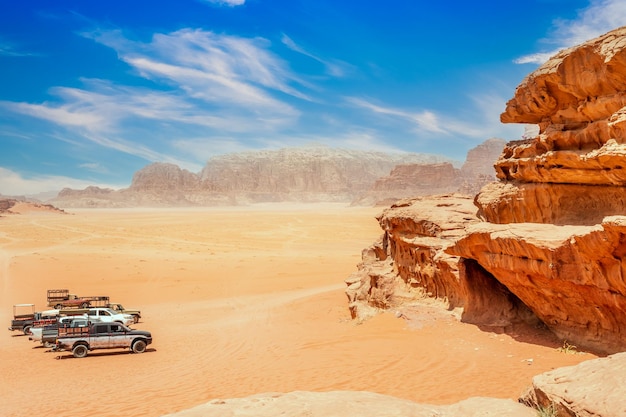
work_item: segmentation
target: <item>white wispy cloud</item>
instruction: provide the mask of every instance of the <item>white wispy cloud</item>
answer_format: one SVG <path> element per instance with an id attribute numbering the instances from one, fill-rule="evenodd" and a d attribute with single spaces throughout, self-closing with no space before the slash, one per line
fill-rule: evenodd
<path id="1" fill-rule="evenodd" d="M 42 192 L 51 191 L 58 191 L 64 188 L 83 189 L 91 185 L 95 185 L 104 188 L 110 188 L 117 189 L 123 186 L 99 183 L 92 181 L 62 176 L 44 175 L 36 175 L 31 177 L 27 177 L 6 168 L 0 167 L 0 192 L 4 195 L 11 196 L 34 195 Z"/>
<path id="2" fill-rule="evenodd" d="M 296 124 L 301 112 L 283 98 L 310 101 L 309 97 L 296 87 L 305 83 L 292 73 L 284 61 L 269 51 L 269 42 L 264 39 L 220 35 L 201 30 L 185 29 L 166 34 L 156 33 L 147 44 L 125 38 L 120 31 L 98 31 L 83 35 L 115 50 L 119 58 L 132 67 L 139 76 L 154 81 L 158 87 L 154 89 L 121 85 L 106 80 L 82 79 L 83 88 L 57 86 L 49 89 L 50 100 L 37 103 L 0 101 L 0 108 L 5 111 L 43 120 L 66 129 L 70 134 L 59 136 L 60 140 L 72 142 L 88 141 L 112 149 L 150 160 L 167 160 L 166 152 L 156 152 L 157 145 L 147 140 L 145 130 L 153 137 L 156 131 L 168 129 L 176 136 L 187 136 L 190 129 L 205 128 L 206 134 L 236 134 L 272 132 Z"/>
<path id="3" fill-rule="evenodd" d="M 38 54 L 31 52 L 23 50 L 20 46 L 15 43 L 8 40 L 0 36 L 0 56 L 26 57 L 29 56 L 38 56 Z"/>
<path id="4" fill-rule="evenodd" d="M 450 133 L 447 129 L 443 127 L 439 118 L 433 111 L 425 110 L 418 112 L 412 112 L 402 109 L 390 107 L 385 107 L 381 105 L 375 104 L 370 101 L 361 98 L 351 97 L 346 98 L 347 102 L 358 107 L 360 107 L 381 115 L 393 116 L 408 121 L 413 124 L 418 128 L 425 131 L 437 133 Z"/>
<path id="5" fill-rule="evenodd" d="M 494 136 L 511 139 L 515 139 L 521 137 L 522 128 L 516 125 L 504 125 L 500 123 L 498 115 L 505 109 L 506 100 L 502 96 L 491 93 L 483 93 L 469 97 L 472 103 L 473 112 L 465 114 L 463 118 L 435 112 L 431 110 L 411 111 L 394 107 L 377 104 L 361 98 L 350 97 L 346 98 L 347 102 L 353 105 L 370 111 L 376 114 L 401 120 L 413 126 L 408 128 L 418 137 L 437 135 L 467 137 L 478 139 L 486 139 Z"/>
<path id="6" fill-rule="evenodd" d="M 541 64 L 546 61 L 560 50 L 579 44 L 603 34 L 613 29 L 626 25 L 626 3 L 622 0 L 591 0 L 589 6 L 579 11 L 576 19 L 572 20 L 559 19 L 553 22 L 554 26 L 550 34 L 543 42 L 550 45 L 555 45 L 549 50 L 523 56 L 513 62 L 520 64 L 530 63 Z"/>
<path id="7" fill-rule="evenodd" d="M 244 38 L 219 34 L 202 30 L 184 29 L 168 34 L 155 34 L 150 43 L 135 42 L 124 38 L 120 31 L 114 31 L 85 34 L 95 40 L 116 50 L 120 58 L 136 69 L 142 77 L 168 83 L 212 104 L 235 103 L 250 109 L 292 114 L 294 110 L 288 105 L 272 96 L 271 92 L 279 92 L 304 100 L 311 100 L 308 96 L 291 85 L 291 83 L 301 83 L 282 60 L 268 51 L 269 42 L 259 38 Z"/>
<path id="8" fill-rule="evenodd" d="M 202 0 L 203 2 L 217 5 L 221 6 L 225 6 L 232 7 L 244 5 L 246 0 Z"/>
<path id="9" fill-rule="evenodd" d="M 334 77 L 343 77 L 347 75 L 347 73 L 351 71 L 352 67 L 348 64 L 342 61 L 336 60 L 323 59 L 309 52 L 293 41 L 290 37 L 285 34 L 283 34 L 281 39 L 282 43 L 292 50 L 308 57 L 322 64 L 326 69 L 327 74 Z"/>

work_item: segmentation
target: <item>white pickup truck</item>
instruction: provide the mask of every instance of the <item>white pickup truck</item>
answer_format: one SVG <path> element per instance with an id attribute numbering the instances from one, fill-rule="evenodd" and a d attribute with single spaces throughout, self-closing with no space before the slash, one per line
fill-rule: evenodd
<path id="1" fill-rule="evenodd" d="M 67 350 L 71 350 L 74 357 L 79 358 L 85 357 L 89 351 L 98 349 L 128 348 L 135 353 L 143 353 L 148 345 L 152 343 L 151 332 L 131 329 L 119 323 L 113 323 L 94 323 L 86 328 L 80 328 L 60 327 L 57 339 L 57 344 L 55 349 L 59 351 Z"/>
<path id="2" fill-rule="evenodd" d="M 86 313 L 89 320 L 93 322 L 99 322 L 110 323 L 114 322 L 121 323 L 127 326 L 136 322 L 133 315 L 123 313 L 119 313 L 109 308 L 97 307 L 93 308 L 89 308 Z"/>
<path id="3" fill-rule="evenodd" d="M 56 322 L 42 326 L 32 327 L 30 337 L 29 335 L 29 340 L 34 341 L 38 341 L 45 347 L 49 348 L 55 346 L 55 341 L 58 335 L 58 327 L 87 327 L 90 323 L 86 315 L 77 315 L 75 316 L 63 316 L 58 318 Z"/>

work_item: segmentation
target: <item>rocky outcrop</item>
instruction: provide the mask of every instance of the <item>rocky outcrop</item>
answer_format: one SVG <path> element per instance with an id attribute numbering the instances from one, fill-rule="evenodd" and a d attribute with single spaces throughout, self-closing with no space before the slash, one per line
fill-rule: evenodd
<path id="1" fill-rule="evenodd" d="M 64 211 L 52 205 L 11 198 L 4 198 L 0 197 L 0 215 L 5 214 L 20 214 L 28 212 L 45 212 L 52 213 L 67 214 Z"/>
<path id="2" fill-rule="evenodd" d="M 416 154 L 394 154 L 378 152 L 335 149 L 319 146 L 304 148 L 291 148 L 274 151 L 249 152 L 219 156 L 211 159 L 199 175 L 204 186 L 235 194 L 242 200 L 248 202 L 281 201 L 301 201 L 306 202 L 323 201 L 349 202 L 369 188 L 379 178 L 389 173 L 396 165 L 409 163 L 423 165 L 441 161 L 441 158 Z"/>
<path id="3" fill-rule="evenodd" d="M 444 158 L 432 155 L 401 153 L 394 154 L 388 153 L 335 149 L 319 146 L 302 148 L 290 148 L 273 151 L 243 152 L 212 157 L 198 175 L 167 163 L 152 163 L 136 173 L 129 188 L 118 190 L 103 189 L 96 187 L 88 187 L 84 190 L 63 190 L 52 202 L 64 207 L 183 206 L 236 205 L 264 202 L 350 202 L 363 193 L 379 178 L 387 174 L 398 164 L 432 165 L 444 162 Z"/>
<path id="4" fill-rule="evenodd" d="M 566 417 L 615 417 L 626 416 L 626 353 L 620 353 L 607 357 L 586 361 L 574 366 L 560 368 L 533 377 L 532 386 L 520 397 L 520 402 L 538 409 L 553 410 L 555 415 Z"/>
<path id="5" fill-rule="evenodd" d="M 389 175 L 376 180 L 371 188 L 362 196 L 351 203 L 355 205 L 379 205 L 384 201 L 391 202 L 413 196 L 419 196 L 454 192 L 458 189 L 461 182 L 461 172 L 450 163 L 441 163 L 439 164 L 404 164 L 395 166 Z"/>
<path id="6" fill-rule="evenodd" d="M 567 224 L 595 224 L 605 216 L 626 213 L 626 200 L 623 190 L 626 180 L 626 52 L 625 44 L 626 28 L 620 28 L 576 47 L 562 51 L 524 79 L 509 102 L 500 119 L 505 123 L 533 123 L 539 126 L 539 136 L 522 141 L 509 143 L 495 166 L 499 183 L 477 197 L 477 203 L 485 220 L 495 223 L 528 222 Z"/>
<path id="7" fill-rule="evenodd" d="M 83 190 L 64 189 L 50 202 L 65 207 L 193 206 L 238 205 L 267 202 L 343 202 L 355 205 L 373 205 L 418 195 L 427 195 L 459 191 L 473 194 L 479 187 L 496 177 L 485 174 L 496 159 L 494 151 L 505 145 L 502 139 L 490 139 L 469 152 L 465 164 L 461 170 L 454 168 L 452 162 L 434 155 L 346 150 L 317 146 L 266 151 L 234 153 L 211 158 L 201 172 L 196 174 L 169 163 L 153 163 L 136 172 L 129 188 L 114 190 L 91 186 Z"/>
<path id="8" fill-rule="evenodd" d="M 502 284 L 526 306 L 559 338 L 587 349 L 603 352 L 617 352 L 623 350 L 626 345 L 622 335 L 626 332 L 626 274 L 626 240 L 626 216 L 606 217 L 602 225 L 590 226 L 561 226 L 526 223 L 500 225 L 480 223 L 468 227 L 466 235 L 449 248 L 448 252 L 477 263 L 487 272 L 488 276 Z M 467 274 L 463 279 L 470 281 L 475 277 Z"/>
<path id="9" fill-rule="evenodd" d="M 484 186 L 474 200 L 477 210 L 463 209 L 467 219 L 456 227 L 456 234 L 441 242 L 449 217 L 459 215 L 459 208 L 453 204 L 438 204 L 438 209 L 447 213 L 436 215 L 424 208 L 425 201 L 412 201 L 402 208 L 393 206 L 379 218 L 384 237 L 365 252 L 359 270 L 347 280 L 350 308 L 354 317 L 372 313 L 374 308 L 385 308 L 407 295 L 406 287 L 411 287 L 413 300 L 422 294 L 444 299 L 450 307 L 463 307 L 462 320 L 483 325 L 506 326 L 517 322 L 542 323 L 560 339 L 597 353 L 614 353 L 626 349 L 626 265 L 626 194 L 624 170 L 626 166 L 626 131 L 621 126 L 626 110 L 626 27 L 558 54 L 523 81 L 501 117 L 504 122 L 539 124 L 539 134 L 535 137 L 508 143 L 495 165 L 498 181 Z"/>
<path id="10" fill-rule="evenodd" d="M 167 415 L 167 417 L 224 417 L 245 416 L 268 417 L 282 416 L 299 417 L 330 417 L 339 416 L 384 417 L 409 416 L 416 417 L 536 417 L 536 411 L 512 400 L 475 397 L 447 406 L 424 405 L 393 397 L 369 392 L 332 391 L 326 392 L 310 392 L 298 391 L 287 393 L 275 393 L 259 394 L 243 398 L 214 400 L 187 410 Z"/>
<path id="11" fill-rule="evenodd" d="M 426 297 L 440 299 L 448 309 L 462 308 L 461 319 L 465 322 L 504 329 L 517 323 L 537 323 L 537 318 L 507 287 L 497 280 L 476 261 L 451 254 L 448 250 L 467 235 L 471 225 L 481 225 L 472 198 L 461 195 L 441 195 L 415 198 L 397 202 L 376 217 L 384 232 L 380 239 L 362 252 L 362 260 L 357 267 L 357 271 L 346 280 L 347 287 L 346 292 L 352 317 L 361 320 L 376 314 L 379 309 L 395 309 L 412 304 Z"/>
<path id="12" fill-rule="evenodd" d="M 502 139 L 496 138 L 492 138 L 469 150 L 465 162 L 460 170 L 460 175 L 462 182 L 456 191 L 468 195 L 476 195 L 484 185 L 488 184 L 496 179 L 495 174 L 494 165 L 502 153 L 507 142 Z"/>
<path id="13" fill-rule="evenodd" d="M 426 164 L 404 164 L 396 166 L 389 175 L 378 179 L 368 191 L 353 201 L 352 205 L 381 205 L 388 206 L 399 200 L 414 197 L 450 193 L 459 193 L 473 196 L 485 185 L 495 180 L 494 164 L 500 155 L 506 143 L 503 139 L 492 138 L 470 150 L 463 165 L 459 170 L 450 163 Z"/>
<path id="14" fill-rule="evenodd" d="M 199 190 L 200 179 L 197 175 L 186 170 L 180 168 L 176 165 L 169 163 L 153 163 L 136 172 L 133 178 L 129 191 L 152 193 L 158 193 L 167 192 L 182 193 Z"/>

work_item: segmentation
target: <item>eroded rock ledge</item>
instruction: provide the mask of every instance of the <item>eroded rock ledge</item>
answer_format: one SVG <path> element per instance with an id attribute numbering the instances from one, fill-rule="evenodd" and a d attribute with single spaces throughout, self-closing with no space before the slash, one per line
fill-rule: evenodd
<path id="1" fill-rule="evenodd" d="M 527 76 L 517 88 L 501 117 L 503 123 L 533 123 L 539 126 L 539 135 L 529 140 L 510 142 L 495 166 L 497 178 L 502 181 L 478 194 L 477 203 L 482 218 L 493 223 L 530 222 L 565 224 L 596 224 L 606 215 L 626 214 L 626 195 L 623 188 L 626 184 L 626 28 L 620 28 L 575 47 L 561 51 L 542 66 Z"/>
<path id="2" fill-rule="evenodd" d="M 463 307 L 462 320 L 481 325 L 505 327 L 518 322 L 544 324 L 557 336 L 584 349 L 602 353 L 614 353 L 626 350 L 626 201 L 626 28 L 621 28 L 556 55 L 522 82 L 501 117 L 503 122 L 539 124 L 538 137 L 508 143 L 495 166 L 498 181 L 484 186 L 473 201 L 455 196 L 443 196 L 406 200 L 390 207 L 378 217 L 383 233 L 382 238 L 364 252 L 358 271 L 347 280 L 347 293 L 353 318 L 364 318 L 381 308 L 393 308 L 425 296 L 442 299 L 451 308 Z"/>

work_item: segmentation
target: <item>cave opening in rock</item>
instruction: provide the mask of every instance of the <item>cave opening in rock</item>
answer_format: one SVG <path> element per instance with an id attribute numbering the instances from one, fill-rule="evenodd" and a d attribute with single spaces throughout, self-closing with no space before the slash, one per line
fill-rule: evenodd
<path id="1" fill-rule="evenodd" d="M 545 325 L 523 301 L 511 291 L 493 275 L 480 265 L 476 260 L 462 258 L 459 263 L 460 268 L 459 273 L 466 300 L 461 321 L 487 327 L 498 328 L 504 331 L 518 324 L 524 324 L 538 328 L 547 329 Z"/>

